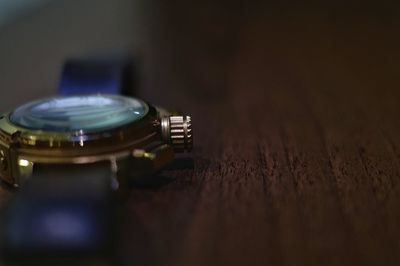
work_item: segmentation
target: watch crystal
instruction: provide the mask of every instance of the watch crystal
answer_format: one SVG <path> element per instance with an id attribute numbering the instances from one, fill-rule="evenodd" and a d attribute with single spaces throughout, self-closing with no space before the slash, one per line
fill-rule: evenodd
<path id="1" fill-rule="evenodd" d="M 139 100 L 133 98 L 116 95 L 105 95 L 98 94 L 94 95 L 58 97 L 31 102 L 21 106 L 11 113 L 10 117 L 10 121 L 18 126 L 35 130 L 39 130 L 59 132 L 66 132 L 81 131 L 88 132 L 108 130 L 131 123 L 140 119 L 147 113 L 148 108 L 146 104 Z"/>

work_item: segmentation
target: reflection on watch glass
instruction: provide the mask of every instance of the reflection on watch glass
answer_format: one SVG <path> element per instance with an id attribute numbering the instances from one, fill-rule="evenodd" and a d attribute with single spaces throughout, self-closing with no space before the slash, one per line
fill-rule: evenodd
<path id="1" fill-rule="evenodd" d="M 89 132 L 107 130 L 122 126 L 140 119 L 147 113 L 148 108 L 146 104 L 136 99 L 117 95 L 105 95 L 97 94 L 94 95 L 58 97 L 31 102 L 24 105 L 16 109 L 10 116 L 10 121 L 15 125 L 35 130 L 39 130 L 59 132 L 65 132 L 80 131 Z"/>

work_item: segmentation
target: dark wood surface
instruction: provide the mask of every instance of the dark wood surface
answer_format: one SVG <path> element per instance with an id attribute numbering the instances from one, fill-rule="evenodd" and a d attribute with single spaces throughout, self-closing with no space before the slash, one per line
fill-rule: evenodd
<path id="1" fill-rule="evenodd" d="M 125 245 L 121 252 L 126 259 L 138 265 L 400 265 L 400 139 L 399 20 L 393 7 L 384 8 L 298 7 L 288 8 L 263 6 L 216 4 L 211 1 L 188 5 L 184 0 L 150 7 L 151 12 L 142 20 L 148 22 L 141 50 L 144 67 L 140 94 L 146 99 L 170 107 L 177 107 L 192 115 L 195 133 L 194 166 L 167 170 L 162 173 L 171 180 L 162 186 L 134 187 L 126 204 L 127 218 L 123 236 Z M 158 23 L 150 23 L 156 17 Z"/>

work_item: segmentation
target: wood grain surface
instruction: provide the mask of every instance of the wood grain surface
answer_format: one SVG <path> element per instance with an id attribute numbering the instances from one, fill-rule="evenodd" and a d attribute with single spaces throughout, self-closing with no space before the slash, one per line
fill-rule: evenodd
<path id="1" fill-rule="evenodd" d="M 400 129 L 399 16 L 395 6 L 385 7 L 331 6 L 289 7 L 206 1 L 188 4 L 185 0 L 170 3 L 144 4 L 139 7 L 147 11 L 142 30 L 145 37 L 140 45 L 143 63 L 143 80 L 140 93 L 145 99 L 169 107 L 176 107 L 193 116 L 195 147 L 193 153 L 193 167 L 185 158 L 162 174 L 168 182 L 157 186 L 142 186 L 133 188 L 126 204 L 126 220 L 123 237 L 125 243 L 120 256 L 136 265 L 400 265 Z M 6 196 L 1 192 L 2 202 Z"/>

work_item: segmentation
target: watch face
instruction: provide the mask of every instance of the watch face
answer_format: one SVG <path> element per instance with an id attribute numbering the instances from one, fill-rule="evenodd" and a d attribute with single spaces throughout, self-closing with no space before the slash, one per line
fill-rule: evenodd
<path id="1" fill-rule="evenodd" d="M 77 131 L 90 132 L 109 130 L 131 123 L 140 119 L 148 113 L 148 106 L 142 101 L 132 98 L 116 95 L 105 95 L 97 94 L 94 95 L 58 97 L 31 102 L 21 106 L 11 113 L 10 120 L 15 125 L 29 129 L 58 132 L 73 132 Z"/>

